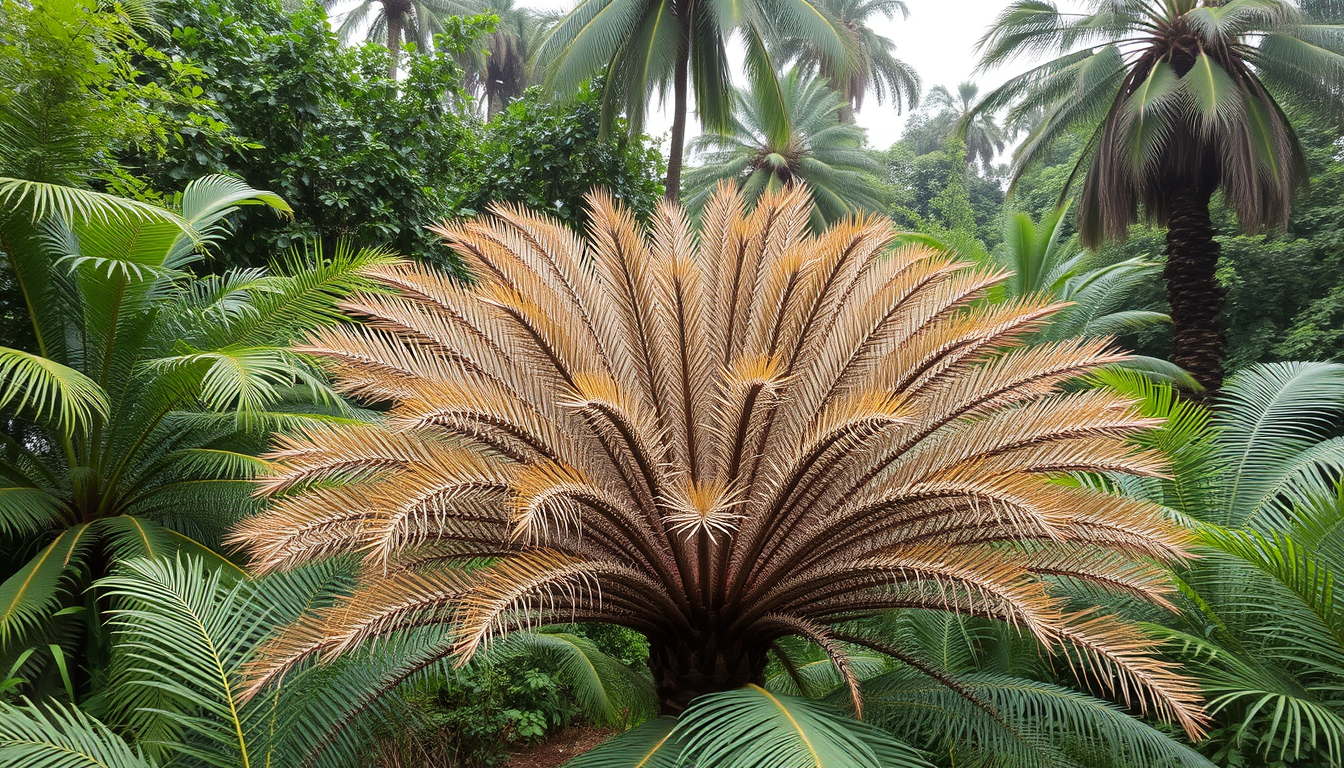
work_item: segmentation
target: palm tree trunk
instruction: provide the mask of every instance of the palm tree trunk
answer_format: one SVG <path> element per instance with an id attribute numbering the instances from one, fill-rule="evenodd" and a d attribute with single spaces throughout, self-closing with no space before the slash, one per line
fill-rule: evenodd
<path id="1" fill-rule="evenodd" d="M 391 60 L 388 75 L 390 79 L 395 80 L 397 76 L 399 53 L 403 27 L 403 16 L 394 9 L 389 8 L 387 12 L 387 47 L 391 54 Z"/>
<path id="2" fill-rule="evenodd" d="M 1185 369 L 1205 389 L 1204 396 L 1212 395 L 1221 387 L 1224 375 L 1223 362 L 1225 335 L 1221 319 L 1225 290 L 1216 281 L 1216 271 L 1220 252 L 1209 212 L 1211 192 L 1192 186 L 1178 190 L 1169 197 L 1170 212 L 1166 235 L 1167 261 L 1164 273 L 1173 324 L 1174 345 L 1173 362 Z"/>
<path id="3" fill-rule="evenodd" d="M 673 82 L 674 88 L 674 111 L 671 131 L 667 172 L 665 183 L 665 199 L 675 203 L 679 198 L 681 170 L 682 172 L 686 125 L 688 114 L 688 79 L 689 71 L 691 26 L 694 18 L 689 14 L 685 14 L 679 19 L 681 27 L 679 35 L 679 42 Z"/>

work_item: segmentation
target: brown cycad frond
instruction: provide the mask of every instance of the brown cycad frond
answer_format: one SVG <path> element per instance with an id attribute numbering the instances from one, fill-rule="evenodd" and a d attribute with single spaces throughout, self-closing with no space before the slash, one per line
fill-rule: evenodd
<path id="1" fill-rule="evenodd" d="M 268 512 L 242 525 L 236 536 L 262 572 L 342 551 L 362 553 L 368 563 L 359 592 L 272 643 L 253 672 L 262 681 L 303 660 L 430 622 L 449 624 L 462 661 L 502 632 L 549 623 L 596 619 L 632 627 L 648 635 L 665 710 L 676 713 L 696 694 L 757 680 L 770 647 L 783 636 L 799 635 L 822 647 L 851 684 L 844 648 L 830 637 L 829 624 L 905 607 L 961 612 L 1010 621 L 1067 657 L 1084 675 L 1199 732 L 1200 715 L 1192 684 L 1147 658 L 1148 643 L 1116 619 L 1071 615 L 1057 587 L 1068 583 L 1164 603 L 1169 588 L 1160 562 L 1183 556 L 1183 536 L 1152 506 L 1067 481 L 1073 473 L 1162 474 L 1161 457 L 1132 448 L 1125 438 L 1152 424 L 1114 392 L 1062 387 L 1082 374 L 1124 358 L 1104 340 L 1068 340 L 1032 347 L 1018 346 L 1056 307 L 1037 299 L 988 306 L 981 298 L 1005 275 L 978 270 L 922 247 L 890 248 L 891 226 L 875 217 L 845 221 L 816 236 L 806 226 L 810 203 L 800 191 L 771 192 L 748 213 L 736 193 L 724 190 L 707 207 L 698 233 L 676 206 L 661 207 L 646 230 L 606 195 L 593 195 L 587 238 L 515 207 L 441 230 L 479 280 L 465 289 L 419 265 L 380 266 L 372 275 L 393 292 L 358 298 L 347 309 L 363 322 L 317 332 L 304 349 L 327 359 L 343 387 L 392 404 L 387 420 L 372 426 L 317 428 L 283 440 L 271 457 L 278 470 L 260 486 L 276 500 Z"/>

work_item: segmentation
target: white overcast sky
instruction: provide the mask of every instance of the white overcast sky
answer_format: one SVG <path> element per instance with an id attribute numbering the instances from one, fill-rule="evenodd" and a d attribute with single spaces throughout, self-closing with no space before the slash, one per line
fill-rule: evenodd
<path id="1" fill-rule="evenodd" d="M 1008 69 L 982 74 L 974 73 L 976 62 L 975 45 L 991 21 L 1008 5 L 1009 0 L 907 0 L 910 18 L 889 20 L 878 16 L 872 21 L 874 28 L 894 42 L 897 57 L 912 65 L 923 79 L 925 90 L 940 84 L 952 89 L 962 80 L 973 79 L 985 88 L 999 83 L 1014 73 Z M 870 147 L 885 149 L 899 137 L 904 118 L 890 104 L 880 104 L 869 98 L 857 116 L 857 122 L 868 130 Z M 647 124 L 648 131 L 656 135 L 665 134 L 671 121 L 654 103 Z M 573 7 L 573 0 L 532 0 L 527 4 L 539 9 L 567 10 Z"/>

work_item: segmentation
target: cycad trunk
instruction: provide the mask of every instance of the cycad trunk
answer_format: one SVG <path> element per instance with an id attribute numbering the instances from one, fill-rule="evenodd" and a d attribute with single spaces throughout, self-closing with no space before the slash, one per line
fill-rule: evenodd
<path id="1" fill-rule="evenodd" d="M 1167 261 L 1164 274 L 1171 311 L 1174 341 L 1173 362 L 1185 369 L 1205 390 L 1205 397 L 1220 389 L 1223 379 L 1223 356 L 1225 337 L 1221 317 L 1225 291 L 1216 281 L 1216 271 L 1220 252 L 1209 213 L 1210 191 L 1197 187 L 1186 187 L 1169 196 L 1169 218 L 1167 228 Z"/>
<path id="2" fill-rule="evenodd" d="M 766 647 L 740 641 L 722 641 L 713 635 L 651 643 L 649 663 L 654 679 L 660 704 L 660 715 L 680 715 L 693 699 L 703 694 L 736 689 L 751 683 L 762 683 L 767 660 Z"/>

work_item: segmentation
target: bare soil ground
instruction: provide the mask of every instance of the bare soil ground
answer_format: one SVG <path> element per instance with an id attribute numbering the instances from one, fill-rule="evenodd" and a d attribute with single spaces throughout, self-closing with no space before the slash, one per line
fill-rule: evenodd
<path id="1" fill-rule="evenodd" d="M 577 755 L 587 752 L 616 732 L 612 730 L 587 726 L 575 726 L 562 731 L 553 738 L 542 743 L 510 755 L 505 764 L 505 768 L 557 768 Z"/>

